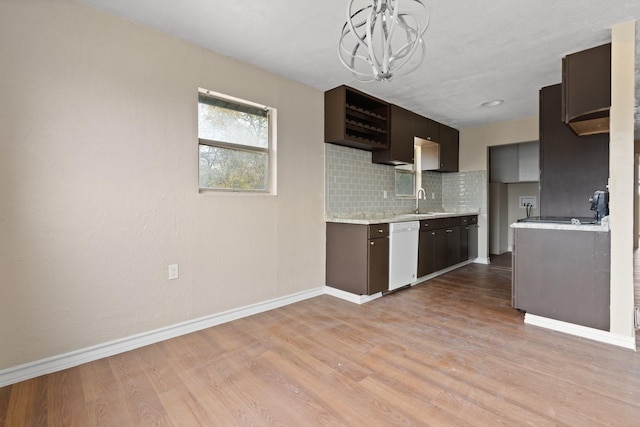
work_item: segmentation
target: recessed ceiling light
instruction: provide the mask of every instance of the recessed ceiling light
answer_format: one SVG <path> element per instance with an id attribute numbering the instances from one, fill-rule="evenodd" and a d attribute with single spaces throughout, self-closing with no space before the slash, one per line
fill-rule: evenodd
<path id="1" fill-rule="evenodd" d="M 504 100 L 500 99 L 496 99 L 494 100 L 488 101 L 481 104 L 482 107 L 494 107 L 500 105 L 504 103 Z"/>

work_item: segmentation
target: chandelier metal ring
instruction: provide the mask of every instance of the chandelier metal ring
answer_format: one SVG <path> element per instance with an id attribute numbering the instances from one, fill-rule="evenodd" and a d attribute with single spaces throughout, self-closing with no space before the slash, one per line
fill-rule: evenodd
<path id="1" fill-rule="evenodd" d="M 356 79 L 363 82 L 378 81 L 388 81 L 407 65 L 417 50 L 419 58 L 415 59 L 409 68 L 403 70 L 401 74 L 412 72 L 422 64 L 426 50 L 423 36 L 429 26 L 430 14 L 423 0 L 372 0 L 370 4 L 354 11 L 354 4 L 359 0 L 350 0 L 347 7 L 347 20 L 343 26 L 338 46 L 339 57 L 343 65 L 351 71 Z M 401 4 L 406 4 L 417 6 L 411 10 L 408 6 L 401 11 Z"/>

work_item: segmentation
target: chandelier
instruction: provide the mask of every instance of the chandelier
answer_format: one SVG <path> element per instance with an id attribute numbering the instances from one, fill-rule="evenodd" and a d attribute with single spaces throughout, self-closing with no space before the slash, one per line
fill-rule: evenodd
<path id="1" fill-rule="evenodd" d="M 430 15 L 422 0 L 370 0 L 368 5 L 356 9 L 357 0 L 350 0 L 347 7 L 347 20 L 342 29 L 338 49 L 339 57 L 343 65 L 351 71 L 356 79 L 363 82 L 378 81 L 390 81 L 394 75 L 408 74 L 420 66 L 424 59 L 425 51 L 425 44 L 422 38 L 428 27 Z M 419 56 L 412 60 L 415 53 Z M 402 68 L 402 73 L 398 74 Z"/>

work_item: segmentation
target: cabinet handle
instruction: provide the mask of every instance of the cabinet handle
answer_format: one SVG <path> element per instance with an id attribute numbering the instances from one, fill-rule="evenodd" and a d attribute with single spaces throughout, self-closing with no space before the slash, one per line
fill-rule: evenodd
<path id="1" fill-rule="evenodd" d="M 434 232 L 432 232 L 431 235 L 436 235 L 436 233 Z"/>
<path id="2" fill-rule="evenodd" d="M 379 234 L 380 233 L 383 233 L 383 229 L 378 229 Z"/>
<path id="3" fill-rule="evenodd" d="M 448 233 L 452 233 L 452 230 L 451 229 L 447 229 L 446 232 Z"/>
<path id="4" fill-rule="evenodd" d="M 370 245 L 373 246 L 376 244 L 372 241 L 370 241 Z"/>

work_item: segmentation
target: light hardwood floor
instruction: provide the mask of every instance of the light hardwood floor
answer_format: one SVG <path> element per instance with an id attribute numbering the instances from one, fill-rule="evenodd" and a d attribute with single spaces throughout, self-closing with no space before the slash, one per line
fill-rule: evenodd
<path id="1" fill-rule="evenodd" d="M 422 425 L 445 426 L 549 426 L 640 425 L 640 354 L 627 350 L 525 325 L 522 314 L 510 308 L 510 272 L 473 264 L 433 280 L 359 306 L 326 295 L 53 374 L 0 389 L 0 426 L 138 426 L 149 425 L 172 426 L 373 426 Z"/>

